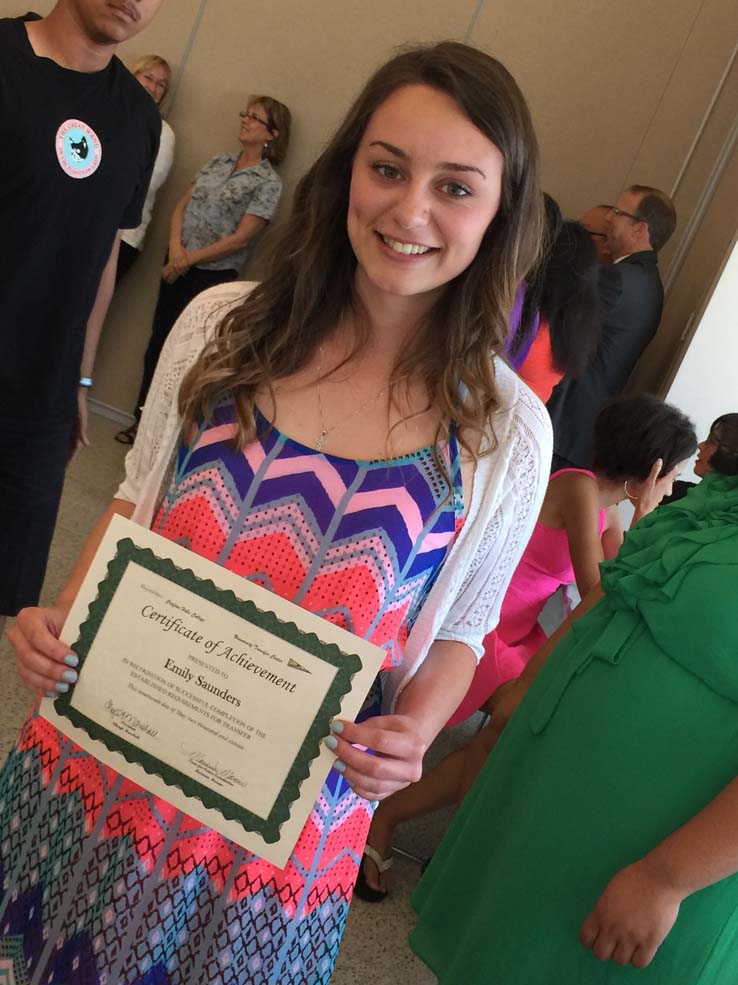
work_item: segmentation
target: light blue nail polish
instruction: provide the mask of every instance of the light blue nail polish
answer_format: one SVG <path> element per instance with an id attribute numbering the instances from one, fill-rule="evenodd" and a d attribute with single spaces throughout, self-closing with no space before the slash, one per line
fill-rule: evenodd
<path id="1" fill-rule="evenodd" d="M 77 655 L 73 653 L 67 654 L 64 659 L 64 663 L 70 667 L 77 667 L 79 663 L 79 659 Z"/>
<path id="2" fill-rule="evenodd" d="M 62 682 L 58 682 L 55 686 L 56 691 L 63 694 L 69 691 L 69 684 Z"/>
<path id="3" fill-rule="evenodd" d="M 46 697 L 54 699 L 58 697 L 58 693 L 56 691 L 52 690 L 50 691 L 46 691 L 45 694 Z"/>
<path id="4" fill-rule="evenodd" d="M 65 670 L 62 676 L 62 680 L 66 681 L 73 684 L 77 682 L 78 676 L 76 670 Z"/>
<path id="5" fill-rule="evenodd" d="M 341 760 L 336 760 L 332 767 L 340 773 L 344 773 L 346 768 L 345 764 Z"/>
<path id="6" fill-rule="evenodd" d="M 335 720 L 330 723 L 330 727 L 331 731 L 338 734 L 342 733 L 344 729 L 344 724 L 340 721 Z"/>
<path id="7" fill-rule="evenodd" d="M 329 749 L 334 750 L 338 747 L 338 740 L 332 735 L 330 735 L 324 739 L 325 744 Z"/>

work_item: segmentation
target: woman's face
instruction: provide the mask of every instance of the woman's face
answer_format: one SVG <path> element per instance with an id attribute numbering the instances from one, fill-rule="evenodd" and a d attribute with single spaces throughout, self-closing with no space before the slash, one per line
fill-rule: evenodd
<path id="1" fill-rule="evenodd" d="M 718 446 L 717 442 L 711 440 L 711 434 L 706 439 L 698 444 L 698 454 L 693 467 L 693 471 L 698 477 L 703 478 L 711 471 L 710 461 Z"/>
<path id="2" fill-rule="evenodd" d="M 251 104 L 239 114 L 241 121 L 239 138 L 243 147 L 257 145 L 262 146 L 275 136 L 276 134 L 269 129 L 269 120 L 267 112 L 261 103 L 257 102 Z"/>
<path id="3" fill-rule="evenodd" d="M 477 254 L 482 238 L 499 208 L 504 160 L 499 149 L 477 129 L 451 97 L 426 85 L 410 85 L 397 89 L 372 115 L 353 162 L 348 213 L 348 234 L 358 262 L 357 283 L 364 291 L 407 297 L 422 295 L 430 298 L 469 266 Z"/>
<path id="4" fill-rule="evenodd" d="M 154 65 L 136 73 L 135 77 L 152 97 L 158 106 L 166 94 L 169 82 L 169 74 L 162 66 Z"/>

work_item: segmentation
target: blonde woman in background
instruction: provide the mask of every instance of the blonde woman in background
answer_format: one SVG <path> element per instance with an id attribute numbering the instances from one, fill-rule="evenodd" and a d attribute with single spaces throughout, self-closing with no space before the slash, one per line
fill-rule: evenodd
<path id="1" fill-rule="evenodd" d="M 123 230 L 116 274 L 116 286 L 142 251 L 147 230 L 151 220 L 156 196 L 159 190 L 166 180 L 172 167 L 175 147 L 175 135 L 170 125 L 162 118 L 162 125 L 159 148 L 143 209 L 142 222 L 134 229 Z M 133 66 L 131 70 L 133 75 L 150 94 L 159 109 L 168 91 L 171 81 L 172 71 L 168 62 L 160 55 L 150 54 L 141 57 Z"/>

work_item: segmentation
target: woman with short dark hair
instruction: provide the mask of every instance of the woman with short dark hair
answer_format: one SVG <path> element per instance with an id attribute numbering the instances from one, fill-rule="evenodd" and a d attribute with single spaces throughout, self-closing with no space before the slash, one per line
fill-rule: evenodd
<path id="1" fill-rule="evenodd" d="M 727 413 L 717 418 L 712 424 L 707 438 L 698 445 L 698 455 L 693 467 L 693 472 L 701 479 L 716 467 L 724 474 L 738 474 L 738 413 Z M 674 502 L 684 497 L 696 483 L 679 480 L 674 483 L 671 495 L 664 497 L 664 504 Z"/>

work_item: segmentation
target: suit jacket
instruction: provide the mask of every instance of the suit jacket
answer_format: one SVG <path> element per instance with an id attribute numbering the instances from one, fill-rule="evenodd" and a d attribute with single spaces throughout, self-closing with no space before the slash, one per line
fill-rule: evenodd
<path id="1" fill-rule="evenodd" d="M 656 253 L 651 250 L 629 255 L 619 263 L 601 267 L 599 275 L 599 287 L 604 319 L 601 339 L 593 365 L 578 378 L 564 380 L 555 389 L 548 404 L 554 428 L 554 452 L 579 467 L 590 467 L 593 423 L 603 403 L 623 390 L 638 359 L 656 332 L 663 308 L 663 288 L 658 270 Z"/>

